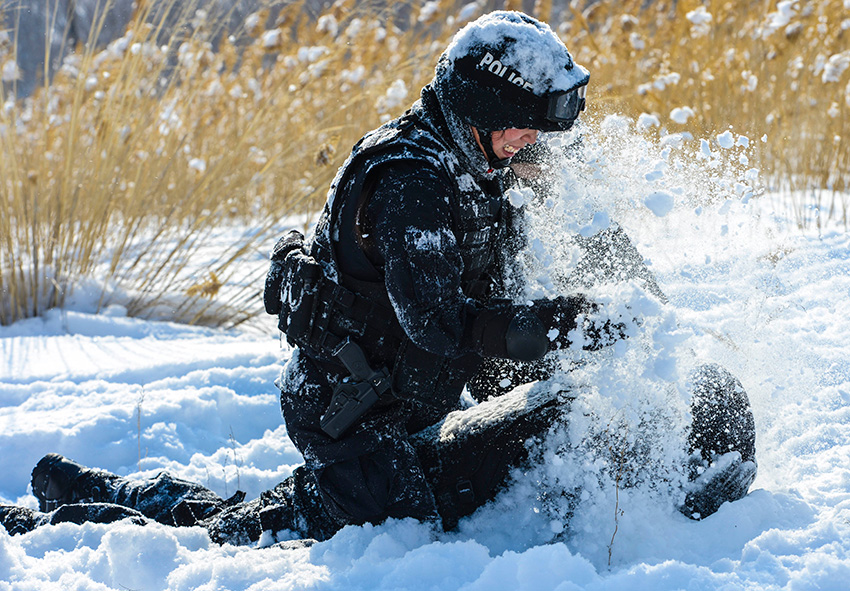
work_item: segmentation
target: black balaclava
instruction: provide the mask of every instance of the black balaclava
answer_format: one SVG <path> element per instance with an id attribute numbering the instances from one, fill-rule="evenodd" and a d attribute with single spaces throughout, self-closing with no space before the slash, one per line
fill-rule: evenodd
<path id="1" fill-rule="evenodd" d="M 511 156 L 503 159 L 499 159 L 494 150 L 492 142 L 492 132 L 484 130 L 478 129 L 479 140 L 484 150 L 489 164 L 492 169 L 501 169 L 507 167 L 511 161 Z"/>
<path id="2" fill-rule="evenodd" d="M 478 178 L 492 179 L 497 168 L 491 164 L 489 156 L 484 153 L 475 138 L 470 125 L 460 119 L 454 111 L 446 105 L 445 101 L 436 84 L 430 84 L 423 89 L 423 102 L 427 108 L 438 109 L 443 118 L 452 141 L 458 148 L 459 155 L 468 169 Z M 427 99 L 427 94 L 434 98 L 433 102 Z"/>

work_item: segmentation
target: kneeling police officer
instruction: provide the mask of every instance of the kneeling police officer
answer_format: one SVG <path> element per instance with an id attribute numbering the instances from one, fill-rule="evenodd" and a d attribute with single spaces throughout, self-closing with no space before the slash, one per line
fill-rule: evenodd
<path id="1" fill-rule="evenodd" d="M 3 509 L 3 524 L 24 531 L 47 521 L 75 520 L 152 519 L 174 525 L 202 524 L 218 542 L 246 543 L 258 540 L 262 531 L 288 530 L 301 537 L 325 539 L 347 524 L 377 523 L 390 517 L 439 522 L 446 528 L 494 497 L 512 469 L 527 457 L 526 439 L 544 434 L 563 410 L 557 397 L 518 406 L 499 396 L 520 383 L 545 378 L 550 370 L 544 356 L 574 339 L 591 352 L 620 338 L 621 327 L 592 322 L 596 305 L 579 294 L 516 304 L 505 297 L 508 283 L 518 281 L 511 263 L 524 242 L 516 210 L 506 205 L 505 193 L 518 179 L 509 164 L 516 153 L 535 144 L 539 133 L 571 130 L 583 108 L 589 75 L 548 26 L 522 13 L 497 11 L 483 16 L 460 30 L 438 61 L 434 77 L 407 113 L 362 137 L 332 182 L 322 215 L 308 240 L 293 230 L 273 250 L 264 295 L 266 311 L 279 317 L 279 326 L 294 350 L 279 379 L 281 408 L 289 435 L 306 462 L 281 484 L 248 503 L 238 495 L 225 501 L 202 487 L 162 475 L 150 482 L 129 481 L 101 471 L 86 469 L 56 454 L 45 456 L 33 472 L 33 490 L 45 515 Z M 699 448 L 708 462 L 714 454 L 737 450 L 742 458 L 730 479 L 737 485 L 714 490 L 708 500 L 691 493 L 685 512 L 705 516 L 722 503 L 744 495 L 755 474 L 753 421 L 743 388 L 725 370 L 712 366 L 704 374 L 706 408 L 727 409 L 726 423 L 716 423 L 714 414 L 704 417 Z M 627 238 L 615 230 L 605 244 L 620 246 L 593 251 L 593 240 L 585 244 L 593 267 L 623 270 L 664 297 Z M 488 409 L 469 408 L 467 419 L 439 427 L 446 414 L 460 409 L 464 387 Z"/>

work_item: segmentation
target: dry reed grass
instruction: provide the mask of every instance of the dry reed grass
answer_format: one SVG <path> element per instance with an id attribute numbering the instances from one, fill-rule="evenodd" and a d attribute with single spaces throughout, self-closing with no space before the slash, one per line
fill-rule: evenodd
<path id="1" fill-rule="evenodd" d="M 126 34 L 105 49 L 82 45 L 48 84 L 25 102 L 1 96 L 0 128 L 0 325 L 61 305 L 75 285 L 92 276 L 102 283 L 103 304 L 119 299 L 132 315 L 162 314 L 176 320 L 233 325 L 250 318 L 258 309 L 263 270 L 252 264 L 285 217 L 300 214 L 306 221 L 321 205 L 329 180 L 361 133 L 404 110 L 430 78 L 438 55 L 459 25 L 482 10 L 443 7 L 437 11 L 414 5 L 403 23 L 352 0 L 339 1 L 317 22 L 306 19 L 300 3 L 281 8 L 273 2 L 231 32 L 215 27 L 192 2 L 176 2 L 168 11 L 142 1 Z M 592 70 L 591 113 L 655 114 L 661 125 L 649 133 L 690 132 L 696 139 L 712 137 L 730 127 L 758 141 L 759 166 L 770 185 L 785 190 L 847 190 L 850 156 L 847 145 L 850 105 L 848 80 L 850 12 L 847 0 L 784 3 L 675 1 L 601 0 L 582 10 L 570 2 L 567 22 L 551 22 L 552 2 L 537 0 L 534 13 L 559 31 L 578 60 Z M 206 253 L 211 233 L 247 227 L 224 252 Z M 13 35 L 0 38 L 0 67 L 14 57 Z M 844 201 L 832 198 L 831 216 L 846 219 Z M 202 273 L 189 273 L 201 255 L 207 262 Z M 488 3 L 488 7 L 520 8 L 520 2 Z"/>
<path id="2" fill-rule="evenodd" d="M 410 99 L 400 79 L 422 80 L 433 66 L 419 57 L 428 35 L 418 26 L 404 34 L 383 15 L 367 17 L 349 2 L 340 2 L 317 24 L 305 17 L 300 3 L 279 9 L 271 2 L 236 31 L 213 30 L 193 3 L 179 3 L 154 13 L 154 3 L 142 4 L 126 34 L 101 51 L 81 46 L 45 87 L 23 103 L 4 98 L 0 121 L 0 178 L 4 179 L 0 235 L 0 323 L 6 324 L 60 305 L 80 279 L 93 276 L 103 280 L 104 304 L 118 297 L 132 315 L 162 315 L 189 322 L 235 324 L 251 317 L 257 309 L 262 270 L 244 263 L 259 249 L 267 250 L 270 237 L 288 215 L 313 213 L 320 206 L 333 173 L 363 130 L 398 112 Z M 205 251 L 211 233 L 239 225 L 250 227 L 225 251 L 211 257 Z M 192 274 L 200 255 L 209 260 L 200 273 Z"/>

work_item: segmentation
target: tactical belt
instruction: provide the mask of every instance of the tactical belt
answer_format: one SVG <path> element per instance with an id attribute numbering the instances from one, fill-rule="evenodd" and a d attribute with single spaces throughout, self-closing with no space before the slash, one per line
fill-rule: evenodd
<path id="1" fill-rule="evenodd" d="M 397 350 L 400 346 L 404 337 L 398 333 L 397 324 L 393 311 L 342 286 L 324 277 L 319 282 L 316 299 L 315 311 L 305 340 L 307 345 L 322 354 L 332 356 L 346 338 L 352 337 L 369 351 L 379 347 Z"/>

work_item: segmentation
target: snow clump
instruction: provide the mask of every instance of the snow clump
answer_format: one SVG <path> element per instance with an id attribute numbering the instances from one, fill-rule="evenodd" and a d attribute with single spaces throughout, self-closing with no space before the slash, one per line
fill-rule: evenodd
<path id="1" fill-rule="evenodd" d="M 21 72 L 16 61 L 13 59 L 9 59 L 4 63 L 0 69 L 0 78 L 4 82 L 12 82 L 21 79 Z"/>
<path id="2" fill-rule="evenodd" d="M 796 13 L 795 3 L 796 5 L 798 0 L 782 0 L 777 5 L 777 11 L 768 14 L 767 21 L 762 30 L 762 37 L 767 38 L 779 29 L 787 26 Z"/>
<path id="3" fill-rule="evenodd" d="M 456 20 L 459 22 L 465 22 L 472 19 L 480 12 L 481 8 L 478 2 L 471 2 L 461 7 Z"/>
<path id="4" fill-rule="evenodd" d="M 832 55 L 827 61 L 823 68 L 822 80 L 824 83 L 835 82 L 839 82 L 842 75 L 847 68 L 850 67 L 850 50 L 841 53 Z"/>
<path id="5" fill-rule="evenodd" d="M 339 29 L 339 25 L 335 17 L 331 14 L 319 16 L 316 28 L 317 32 L 327 33 L 332 37 L 336 37 Z"/>
<path id="6" fill-rule="evenodd" d="M 686 14 L 686 18 L 692 23 L 691 32 L 692 37 L 700 37 L 709 33 L 710 29 L 710 23 L 713 17 L 706 9 L 704 6 L 699 6 L 698 8 Z"/>
<path id="7" fill-rule="evenodd" d="M 631 32 L 629 36 L 629 41 L 632 48 L 638 51 L 645 49 L 646 44 L 644 40 L 640 34 L 636 32 Z"/>
<path id="8" fill-rule="evenodd" d="M 656 191 L 647 196 L 644 202 L 647 208 L 651 210 L 657 217 L 664 217 L 672 211 L 675 203 L 673 195 L 664 191 Z"/>
<path id="9" fill-rule="evenodd" d="M 439 1 L 435 0 L 427 1 L 421 8 L 418 18 L 418 22 L 423 23 L 430 21 L 439 10 Z"/>
<path id="10" fill-rule="evenodd" d="M 508 199 L 511 205 L 517 208 L 520 208 L 532 199 L 534 195 L 533 190 L 527 187 L 522 188 L 511 188 L 508 192 Z"/>
<path id="11" fill-rule="evenodd" d="M 721 148 L 727 149 L 731 149 L 734 145 L 735 141 L 734 136 L 731 132 L 727 130 L 716 137 L 718 144 Z"/>
<path id="12" fill-rule="evenodd" d="M 395 109 L 403 104 L 408 94 L 407 86 L 403 80 L 397 78 L 390 86 L 387 90 L 384 96 L 379 98 L 377 108 L 379 113 L 386 113 Z"/>
<path id="13" fill-rule="evenodd" d="M 660 127 L 660 122 L 658 117 L 652 114 L 643 113 L 639 116 L 637 124 L 637 128 L 641 130 L 645 130 L 651 127 Z"/>
<path id="14" fill-rule="evenodd" d="M 273 29 L 268 31 L 265 31 L 261 37 L 261 43 L 263 48 L 268 50 L 271 49 L 275 49 L 281 46 L 282 34 L 279 29 Z"/>
<path id="15" fill-rule="evenodd" d="M 677 107 L 672 110 L 670 114 L 670 118 L 676 123 L 683 124 L 687 123 L 688 119 L 694 116 L 695 114 L 694 110 L 691 107 L 685 106 L 683 107 Z"/>
<path id="16" fill-rule="evenodd" d="M 199 173 L 202 173 L 206 171 L 207 164 L 204 159 L 198 158 L 193 158 L 189 160 L 188 165 L 190 169 L 195 171 Z"/>

